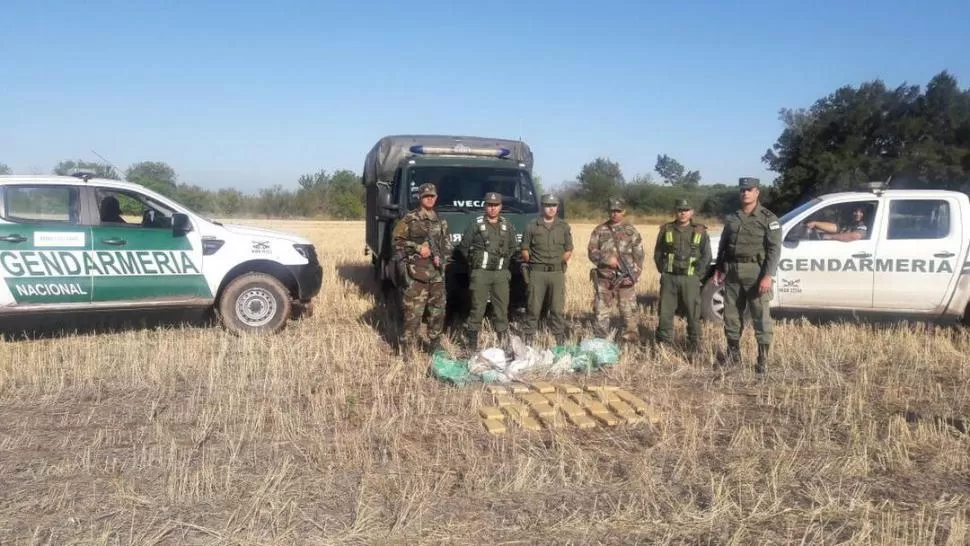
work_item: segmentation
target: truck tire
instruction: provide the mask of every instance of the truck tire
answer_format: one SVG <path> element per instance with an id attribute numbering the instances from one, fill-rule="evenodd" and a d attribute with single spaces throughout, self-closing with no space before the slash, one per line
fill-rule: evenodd
<path id="1" fill-rule="evenodd" d="M 234 279 L 226 286 L 218 303 L 220 318 L 225 328 L 236 336 L 245 333 L 254 334 L 275 334 L 284 328 L 291 313 L 292 305 L 289 291 L 276 277 L 262 273 L 246 273 Z"/>
<path id="2" fill-rule="evenodd" d="M 701 296 L 701 312 L 703 320 L 715 323 L 723 323 L 724 299 L 724 290 L 723 286 L 716 286 L 712 276 L 705 284 L 702 289 Z"/>

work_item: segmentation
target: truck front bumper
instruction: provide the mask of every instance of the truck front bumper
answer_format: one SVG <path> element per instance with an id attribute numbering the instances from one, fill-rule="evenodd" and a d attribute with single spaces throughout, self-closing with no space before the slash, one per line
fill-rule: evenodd
<path id="1" fill-rule="evenodd" d="M 312 263 L 312 264 L 289 266 L 290 270 L 297 282 L 297 299 L 302 302 L 308 302 L 319 293 L 322 285 L 322 266 L 318 263 Z"/>

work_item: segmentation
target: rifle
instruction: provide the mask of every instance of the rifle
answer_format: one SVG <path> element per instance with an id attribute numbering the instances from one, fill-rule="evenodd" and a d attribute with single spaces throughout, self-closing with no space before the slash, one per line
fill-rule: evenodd
<path id="1" fill-rule="evenodd" d="M 426 241 L 430 249 L 432 258 L 437 257 L 439 264 L 436 268 L 444 272 L 446 258 L 443 254 L 441 248 L 441 243 L 438 237 L 432 235 L 430 230 L 426 230 L 428 234 Z"/>
<path id="2" fill-rule="evenodd" d="M 611 236 L 613 239 L 615 248 L 617 249 L 617 254 L 619 265 L 619 274 L 610 283 L 610 288 L 615 289 L 624 279 L 629 278 L 633 284 L 637 280 L 633 273 L 633 269 L 623 255 L 619 251 L 619 245 L 616 239 L 614 231 L 610 229 Z"/>

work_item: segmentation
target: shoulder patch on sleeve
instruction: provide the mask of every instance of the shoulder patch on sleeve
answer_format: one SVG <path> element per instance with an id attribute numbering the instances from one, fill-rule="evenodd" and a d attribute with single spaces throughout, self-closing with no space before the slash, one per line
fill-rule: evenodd
<path id="1" fill-rule="evenodd" d="M 780 229 L 780 223 L 777 221 L 771 221 L 768 226 L 770 230 L 776 230 Z"/>

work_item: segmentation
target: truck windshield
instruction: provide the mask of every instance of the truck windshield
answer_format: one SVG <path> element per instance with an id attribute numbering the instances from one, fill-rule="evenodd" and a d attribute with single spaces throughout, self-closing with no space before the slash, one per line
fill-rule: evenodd
<path id="1" fill-rule="evenodd" d="M 411 168 L 408 183 L 409 197 L 409 208 L 417 207 L 418 200 L 417 192 L 420 185 L 429 182 L 435 184 L 438 194 L 436 208 L 442 210 L 481 211 L 484 205 L 484 197 L 487 192 L 499 192 L 503 199 L 503 212 L 516 213 L 538 213 L 538 204 L 530 177 L 526 171 L 504 168 L 457 166 L 419 166 Z"/>

